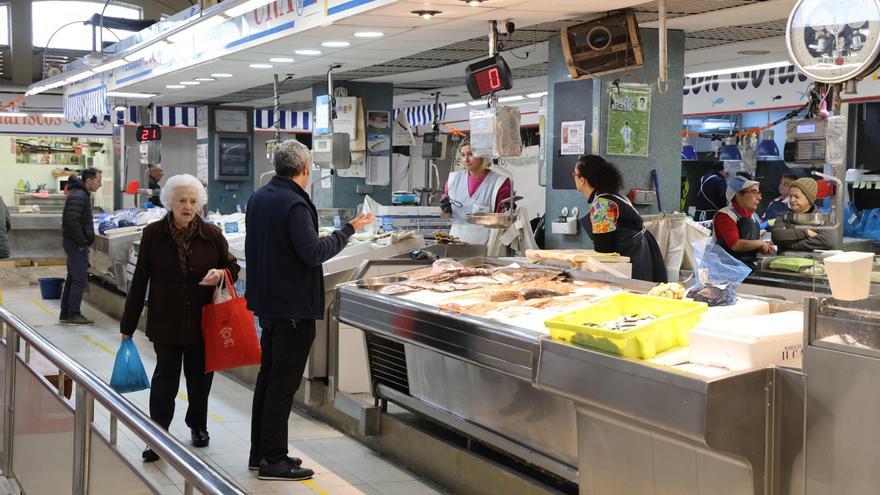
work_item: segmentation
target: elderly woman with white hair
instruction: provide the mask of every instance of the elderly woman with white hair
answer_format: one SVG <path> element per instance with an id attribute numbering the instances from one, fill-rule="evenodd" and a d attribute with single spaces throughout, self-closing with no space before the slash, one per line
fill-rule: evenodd
<path id="1" fill-rule="evenodd" d="M 192 175 L 182 174 L 170 178 L 161 192 L 161 201 L 169 211 L 164 220 L 149 225 L 143 231 L 135 272 L 130 286 L 120 327 L 123 340 L 132 337 L 141 315 L 149 286 L 146 334 L 154 346 L 157 362 L 152 378 L 149 406 L 151 419 L 167 430 L 172 422 L 182 365 L 185 377 L 188 399 L 188 407 L 185 420 L 191 431 L 192 445 L 205 448 L 209 443 L 207 428 L 208 397 L 214 374 L 205 372 L 205 358 L 201 327 L 202 307 L 211 302 L 214 287 L 224 278 L 224 270 L 228 270 L 235 281 L 240 268 L 228 250 L 228 245 L 220 229 L 203 221 L 198 214 L 207 201 L 207 193 L 203 185 Z M 146 462 L 158 461 L 158 455 L 148 447 L 142 454 Z"/>

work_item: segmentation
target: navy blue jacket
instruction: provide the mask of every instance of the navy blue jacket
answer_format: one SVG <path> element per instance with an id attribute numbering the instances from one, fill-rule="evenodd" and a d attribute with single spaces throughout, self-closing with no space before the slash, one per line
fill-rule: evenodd
<path id="1" fill-rule="evenodd" d="M 355 231 L 350 224 L 319 241 L 317 211 L 306 192 L 289 178 L 274 176 L 267 185 L 257 190 L 248 201 L 246 216 L 246 296 L 249 309 L 262 319 L 285 319 L 305 320 L 322 319 L 324 314 L 324 287 L 322 263 L 337 255 L 347 244 L 349 238 Z"/>
<path id="2" fill-rule="evenodd" d="M 68 191 L 62 214 L 62 227 L 63 239 L 72 240 L 80 249 L 92 245 L 95 238 L 93 222 L 93 215 L 91 201 L 91 195 L 85 184 L 79 177 L 71 176 L 68 182 Z"/>

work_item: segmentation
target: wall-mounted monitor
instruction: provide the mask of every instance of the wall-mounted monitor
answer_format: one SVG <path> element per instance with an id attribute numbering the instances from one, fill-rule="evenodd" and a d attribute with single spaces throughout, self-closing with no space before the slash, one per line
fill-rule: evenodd
<path id="1" fill-rule="evenodd" d="M 215 180 L 226 181 L 247 181 L 251 179 L 252 175 L 252 166 L 253 162 L 252 158 L 251 141 L 249 136 L 235 135 L 237 136 L 226 136 L 218 135 L 216 139 L 215 162 Z"/>

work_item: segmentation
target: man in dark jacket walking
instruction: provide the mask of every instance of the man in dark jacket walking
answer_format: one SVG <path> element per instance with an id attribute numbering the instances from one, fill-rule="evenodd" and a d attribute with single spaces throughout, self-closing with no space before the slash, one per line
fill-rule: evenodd
<path id="1" fill-rule="evenodd" d="M 259 479 L 288 480 L 310 479 L 314 471 L 301 467 L 301 460 L 288 456 L 288 421 L 294 394 L 299 387 L 315 333 L 315 320 L 323 319 L 324 307 L 323 263 L 336 255 L 345 247 L 350 236 L 372 221 L 372 214 L 361 215 L 327 237 L 319 241 L 317 211 L 307 192 L 312 158 L 310 151 L 296 140 L 287 140 L 274 149 L 274 168 L 276 174 L 267 185 L 256 191 L 249 200 L 246 213 L 246 256 L 247 262 L 246 292 L 249 308 L 260 318 L 262 361 L 254 392 L 249 469 L 258 470 Z"/>
<path id="2" fill-rule="evenodd" d="M 63 247 L 67 257 L 67 277 L 62 294 L 60 319 L 61 323 L 81 325 L 94 323 L 81 314 L 81 300 L 86 287 L 88 274 L 88 249 L 95 239 L 91 201 L 91 194 L 101 188 L 102 172 L 94 167 L 83 170 L 81 177 L 72 176 L 68 182 L 68 194 L 62 214 Z"/>
<path id="3" fill-rule="evenodd" d="M 156 207 L 161 208 L 164 206 L 161 201 L 161 187 L 159 182 L 164 175 L 164 170 L 161 164 L 154 164 L 148 168 L 148 187 L 152 192 L 152 196 L 149 197 L 149 201 Z"/>

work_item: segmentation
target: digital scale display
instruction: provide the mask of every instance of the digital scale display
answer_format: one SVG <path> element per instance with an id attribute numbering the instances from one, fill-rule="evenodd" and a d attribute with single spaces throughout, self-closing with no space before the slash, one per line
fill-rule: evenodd
<path id="1" fill-rule="evenodd" d="M 142 142 L 157 141 L 161 140 L 161 127 L 155 123 L 150 125 L 146 125 L 138 126 L 136 130 L 136 137 L 138 142 Z"/>

